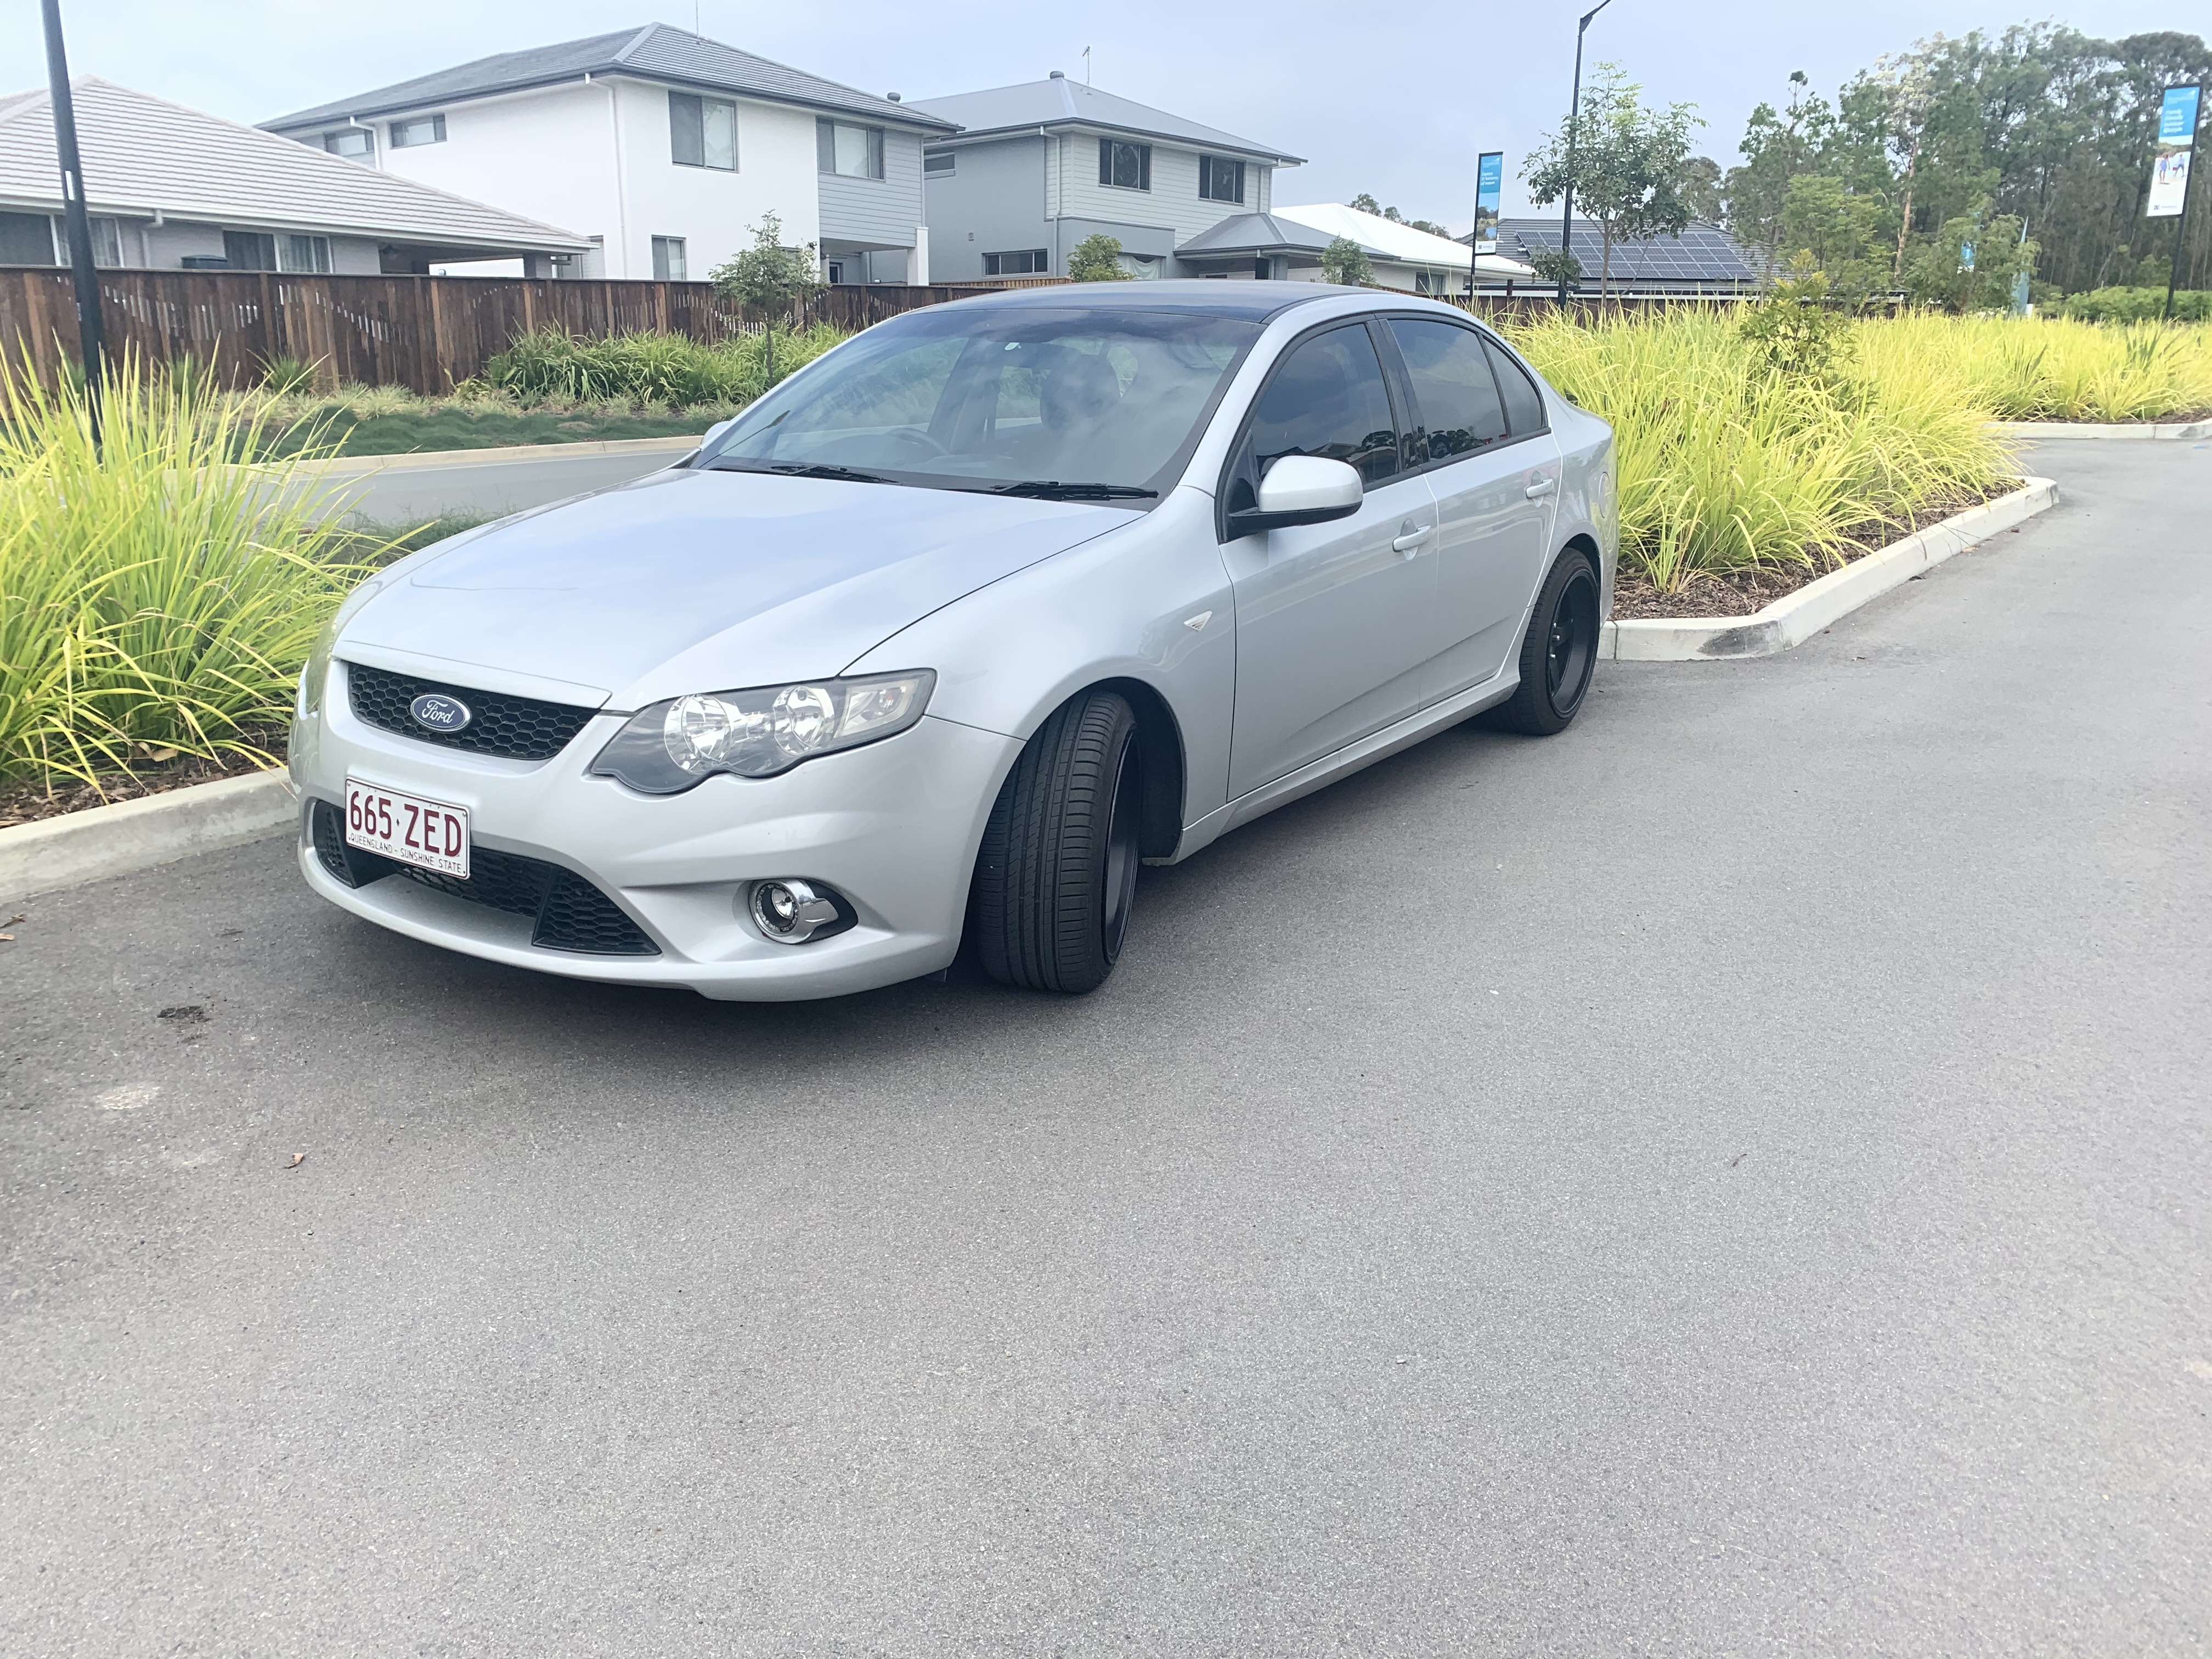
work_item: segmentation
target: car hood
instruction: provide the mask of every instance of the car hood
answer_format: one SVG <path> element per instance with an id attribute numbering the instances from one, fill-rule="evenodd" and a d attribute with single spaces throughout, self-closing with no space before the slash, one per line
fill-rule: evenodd
<path id="1" fill-rule="evenodd" d="M 1007 574 L 1133 520 L 1128 508 L 992 496 L 962 491 L 730 471 L 674 470 L 459 537 L 447 550 L 436 550 L 368 602 L 346 626 L 340 646 L 376 647 L 407 659 L 481 667 L 601 692 L 614 708 L 635 708 L 672 695 L 830 676 L 916 619 Z"/>

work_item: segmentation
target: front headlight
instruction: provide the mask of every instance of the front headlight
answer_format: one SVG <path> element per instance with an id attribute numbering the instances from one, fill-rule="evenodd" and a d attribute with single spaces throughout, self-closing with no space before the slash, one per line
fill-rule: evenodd
<path id="1" fill-rule="evenodd" d="M 687 696 L 656 703 L 635 714 L 598 755 L 592 775 L 613 777 L 633 789 L 654 795 L 680 793 L 719 773 L 756 778 L 775 775 L 806 759 L 885 738 L 909 728 L 922 716 L 935 682 L 934 671 L 917 670 L 893 674 Z"/>
<path id="2" fill-rule="evenodd" d="M 319 635 L 305 663 L 299 687 L 297 712 L 303 718 L 312 715 L 320 707 L 337 638 L 342 629 L 385 584 L 386 578 L 380 575 L 364 580 L 347 595 Z"/>

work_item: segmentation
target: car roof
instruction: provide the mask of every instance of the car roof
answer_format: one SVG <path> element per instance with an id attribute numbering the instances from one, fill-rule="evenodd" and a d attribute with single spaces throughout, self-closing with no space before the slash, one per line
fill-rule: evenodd
<path id="1" fill-rule="evenodd" d="M 1164 279 L 1038 286 L 972 297 L 951 302 L 960 309 L 1119 311 L 1192 313 L 1263 322 L 1299 305 L 1356 295 L 1385 297 L 1379 291 L 1318 283 L 1252 280 Z"/>

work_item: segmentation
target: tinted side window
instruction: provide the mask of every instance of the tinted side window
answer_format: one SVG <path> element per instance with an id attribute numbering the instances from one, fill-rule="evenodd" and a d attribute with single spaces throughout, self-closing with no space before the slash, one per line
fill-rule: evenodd
<path id="1" fill-rule="evenodd" d="M 1282 455 L 1297 454 L 1340 459 L 1352 465 L 1370 485 L 1398 471 L 1398 447 L 1394 416 L 1380 362 L 1364 326 L 1355 324 L 1315 337 L 1297 346 L 1278 368 L 1255 408 L 1249 441 L 1255 477 L 1263 477 L 1269 465 Z"/>
<path id="2" fill-rule="evenodd" d="M 1407 367 L 1419 415 L 1426 434 L 1426 459 L 1436 459 L 1471 453 L 1506 436 L 1506 415 L 1480 335 L 1449 323 L 1394 318 L 1389 325 Z"/>
<path id="3" fill-rule="evenodd" d="M 1493 343 L 1486 343 L 1504 397 L 1510 428 L 1514 435 L 1520 436 L 1544 429 L 1548 422 L 1540 392 L 1532 380 L 1510 356 Z"/>

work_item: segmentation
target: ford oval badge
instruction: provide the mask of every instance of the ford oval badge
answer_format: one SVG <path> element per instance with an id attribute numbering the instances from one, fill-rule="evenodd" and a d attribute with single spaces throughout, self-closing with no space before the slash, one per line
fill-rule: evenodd
<path id="1" fill-rule="evenodd" d="M 442 694 L 429 693 L 416 696 L 410 705 L 410 714 L 416 724 L 432 732 L 445 734 L 459 732 L 469 726 L 473 717 L 471 709 L 458 700 Z"/>

